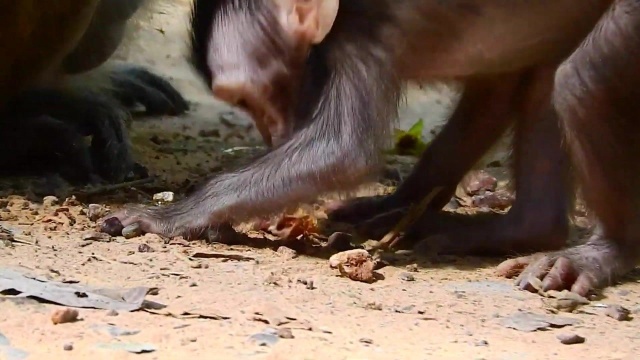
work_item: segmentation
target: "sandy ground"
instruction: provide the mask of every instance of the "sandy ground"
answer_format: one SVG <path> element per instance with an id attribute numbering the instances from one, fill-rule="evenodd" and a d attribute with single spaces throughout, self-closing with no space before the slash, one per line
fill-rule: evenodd
<path id="1" fill-rule="evenodd" d="M 87 359 L 175 359 L 192 355 L 207 359 L 635 359 L 640 352 L 637 320 L 619 321 L 607 315 L 606 305 L 620 305 L 631 311 L 631 317 L 640 312 L 640 287 L 637 274 L 623 284 L 606 290 L 601 296 L 571 312 L 558 312 L 551 299 L 515 289 L 511 280 L 496 277 L 494 267 L 503 259 L 449 258 L 422 259 L 406 252 L 386 257 L 389 265 L 377 270 L 380 279 L 372 284 L 351 281 L 329 267 L 326 258 L 294 254 L 293 250 L 173 240 L 169 242 L 156 236 L 101 238 L 90 237 L 94 224 L 87 217 L 89 203 L 102 203 L 116 206 L 119 200 L 148 201 L 150 194 L 164 189 L 142 186 L 137 189 L 120 189 L 114 193 L 77 194 L 77 200 L 48 199 L 43 203 L 16 190 L 17 195 L 0 200 L 0 224 L 14 231 L 21 242 L 0 241 L 0 261 L 3 269 L 10 268 L 46 281 L 106 288 L 157 287 L 146 299 L 169 306 L 159 313 L 79 309 L 80 321 L 56 325 L 52 324 L 52 313 L 65 307 L 24 299 L 18 301 L 0 296 L 0 358 L 15 359 Z M 187 4 L 186 0 L 162 2 L 149 21 L 142 21 L 137 42 L 121 52 L 120 57 L 150 67 L 172 79 L 194 105 L 192 113 L 180 118 L 143 119 L 134 123 L 133 136 L 140 159 L 176 193 L 203 176 L 247 157 L 224 154 L 223 149 L 260 144 L 248 120 L 212 99 L 184 62 Z M 447 108 L 455 99 L 450 92 L 441 90 L 409 93 L 409 106 L 403 109 L 401 125 L 405 127 L 421 117 L 428 123 L 427 135 L 448 112 Z M 548 316 L 547 323 L 571 322 L 563 328 L 542 325 L 539 331 L 521 331 L 504 326 L 515 315 L 529 313 Z M 576 334 L 587 339 L 583 344 L 563 345 L 557 337 L 563 334 Z M 152 351 L 139 355 L 117 347 L 136 346 Z M 190 318 L 178 315 L 187 310 L 200 316 Z"/>

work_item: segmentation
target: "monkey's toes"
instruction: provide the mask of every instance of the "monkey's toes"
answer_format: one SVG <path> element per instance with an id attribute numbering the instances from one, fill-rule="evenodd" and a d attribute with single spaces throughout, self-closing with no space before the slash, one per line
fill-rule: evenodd
<path id="1" fill-rule="evenodd" d="M 498 274 L 509 277 L 519 273 L 516 283 L 521 289 L 535 292 L 539 289 L 543 291 L 556 290 L 569 290 L 585 297 L 589 291 L 598 289 L 609 285 L 620 276 L 633 268 L 636 260 L 616 244 L 603 239 L 596 238 L 585 244 L 573 247 L 558 252 L 538 254 L 532 256 L 508 260 L 498 266 Z"/>

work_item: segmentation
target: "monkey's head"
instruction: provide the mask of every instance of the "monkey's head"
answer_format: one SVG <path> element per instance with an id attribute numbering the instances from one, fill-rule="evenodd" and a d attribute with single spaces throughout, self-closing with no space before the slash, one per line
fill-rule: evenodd
<path id="1" fill-rule="evenodd" d="M 290 137 L 293 130 L 294 121 L 290 115 L 301 81 L 310 48 L 323 40 L 332 27 L 337 14 L 339 0 L 196 0 L 193 7 L 191 25 L 191 44 L 192 60 L 197 70 L 207 81 L 214 95 L 218 98 L 249 113 L 267 145 L 278 145 Z"/>

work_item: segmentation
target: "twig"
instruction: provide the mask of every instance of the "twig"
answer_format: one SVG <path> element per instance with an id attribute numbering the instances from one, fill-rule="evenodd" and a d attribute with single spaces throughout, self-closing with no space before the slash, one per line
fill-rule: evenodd
<path id="1" fill-rule="evenodd" d="M 376 249 L 383 249 L 387 250 L 393 248 L 400 241 L 399 234 L 403 232 L 419 218 L 426 210 L 429 205 L 438 194 L 442 191 L 444 187 L 436 187 L 424 198 L 417 204 L 413 204 L 409 209 L 406 215 L 395 225 L 393 229 L 386 234 L 375 248 Z"/>
<path id="2" fill-rule="evenodd" d="M 149 178 L 140 179 L 132 181 L 115 184 L 111 184 L 97 187 L 84 191 L 80 191 L 78 195 L 83 196 L 87 196 L 103 194 L 109 192 L 125 188 L 128 188 L 147 184 L 152 182 L 156 179 L 152 177 L 147 177 Z"/>
<path id="3" fill-rule="evenodd" d="M 4 240 L 8 241 L 12 243 L 17 243 L 27 245 L 35 246 L 39 246 L 37 241 L 32 241 L 29 237 L 21 235 L 16 235 L 12 230 L 8 229 L 1 225 L 0 226 L 0 240 Z"/>

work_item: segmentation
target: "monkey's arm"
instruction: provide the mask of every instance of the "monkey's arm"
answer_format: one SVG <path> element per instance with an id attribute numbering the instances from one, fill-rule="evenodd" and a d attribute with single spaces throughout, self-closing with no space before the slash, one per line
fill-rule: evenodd
<path id="1" fill-rule="evenodd" d="M 238 171 L 222 175 L 210 181 L 196 193 L 179 202 L 165 207 L 143 208 L 129 207 L 113 215 L 126 225 L 138 222 L 144 231 L 171 236 L 181 235 L 196 236 L 210 225 L 229 220 L 237 221 L 281 211 L 288 205 L 314 200 L 321 193 L 352 188 L 377 169 L 380 162 L 383 144 L 390 138 L 390 119 L 395 118 L 400 91 L 399 81 L 388 71 L 387 59 L 366 56 L 368 62 L 353 64 L 343 58 L 332 62 L 330 74 L 318 75 L 327 80 L 320 91 L 322 95 L 318 100 L 307 126 L 296 133 L 289 141 L 248 166 Z M 354 56 L 345 58 L 360 59 Z"/>

